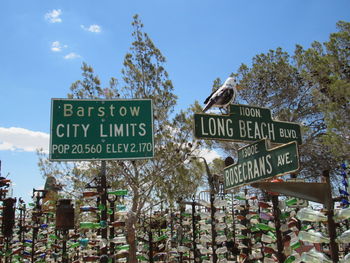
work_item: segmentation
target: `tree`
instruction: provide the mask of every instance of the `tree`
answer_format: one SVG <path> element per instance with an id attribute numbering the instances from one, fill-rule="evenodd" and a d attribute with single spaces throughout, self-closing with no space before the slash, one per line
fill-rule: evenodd
<path id="1" fill-rule="evenodd" d="M 151 198 L 156 198 L 155 191 L 164 193 L 163 197 L 168 194 L 168 200 L 173 201 L 176 196 L 174 193 L 174 187 L 184 184 L 184 180 L 191 181 L 193 189 L 186 189 L 192 193 L 200 181 L 198 178 L 201 175 L 188 168 L 184 163 L 187 153 L 193 150 L 188 144 L 192 136 L 189 128 L 190 123 L 188 113 L 182 112 L 176 115 L 172 122 L 169 115 L 173 113 L 177 98 L 173 93 L 173 86 L 164 67 L 165 62 L 165 58 L 149 37 L 147 33 L 143 32 L 143 24 L 137 15 L 135 15 L 132 24 L 134 30 L 132 34 L 134 40 L 130 49 L 130 53 L 125 55 L 122 72 L 124 85 L 120 91 L 121 97 L 138 98 L 149 98 L 153 100 L 154 116 L 154 125 L 155 157 L 150 160 L 123 162 L 121 174 L 132 190 L 133 199 L 127 223 L 128 242 L 130 246 L 130 253 L 129 262 L 136 262 L 135 224 L 146 202 L 151 203 Z"/>
<path id="2" fill-rule="evenodd" d="M 301 46 L 297 46 L 295 57 L 299 69 L 304 79 L 308 80 L 310 84 L 313 88 L 312 93 L 316 107 L 322 113 L 325 130 L 320 142 L 329 149 L 332 154 L 337 160 L 341 161 L 346 159 L 350 150 L 350 140 L 349 136 L 350 130 L 350 109 L 349 105 L 350 97 L 350 23 L 342 21 L 336 23 L 339 31 L 330 35 L 329 41 L 322 44 L 316 41 L 313 43 L 311 48 L 304 50 Z"/>

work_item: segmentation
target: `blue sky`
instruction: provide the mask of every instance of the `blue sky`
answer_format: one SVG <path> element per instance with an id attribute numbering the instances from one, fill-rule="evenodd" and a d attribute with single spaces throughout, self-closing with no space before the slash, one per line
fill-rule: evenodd
<path id="1" fill-rule="evenodd" d="M 175 92 L 179 97 L 177 109 L 185 109 L 196 100 L 202 102 L 210 92 L 213 80 L 218 77 L 224 79 L 232 72 L 236 71 L 241 63 L 250 64 L 254 55 L 279 47 L 289 52 L 293 52 L 295 45 L 300 44 L 307 49 L 314 40 L 322 42 L 327 41 L 329 34 L 336 31 L 336 22 L 340 20 L 350 21 L 350 2 L 346 0 L 296 0 L 292 1 L 270 0 L 261 1 L 233 0 L 210 1 L 206 0 L 141 0 L 135 1 L 103 0 L 99 1 L 83 0 L 69 0 L 51 1 L 43 0 L 2 0 L 0 7 L 0 88 L 1 92 L 0 115 L 0 159 L 2 163 L 2 176 L 9 174 L 15 184 L 13 196 L 28 199 L 32 189 L 41 187 L 45 184 L 37 167 L 38 159 L 34 151 L 38 147 L 48 148 L 50 121 L 50 108 L 51 98 L 65 98 L 71 84 L 80 78 L 80 68 L 83 60 L 93 67 L 106 87 L 111 76 L 121 79 L 121 69 L 124 56 L 131 46 L 132 16 L 138 13 L 145 26 L 144 29 L 167 59 L 166 68 L 175 88 Z"/>

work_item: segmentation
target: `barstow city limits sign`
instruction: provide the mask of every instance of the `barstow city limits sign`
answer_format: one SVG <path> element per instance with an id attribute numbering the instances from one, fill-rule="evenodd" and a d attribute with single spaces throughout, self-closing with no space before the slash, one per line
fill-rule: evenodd
<path id="1" fill-rule="evenodd" d="M 272 120 L 270 109 L 245 105 L 230 105 L 230 113 L 227 115 L 203 114 L 195 114 L 194 117 L 195 122 L 194 133 L 195 137 L 199 139 L 210 139 L 225 140 L 241 142 L 254 142 L 266 138 L 270 140 L 271 142 L 284 144 L 293 141 L 297 141 L 298 145 L 302 144 L 301 132 L 299 124 Z"/>
<path id="2" fill-rule="evenodd" d="M 230 165 L 224 169 L 224 189 L 227 190 L 247 184 L 276 176 L 279 176 L 288 173 L 296 172 L 299 168 L 299 164 L 298 147 L 295 141 L 270 149 L 267 148 L 267 139 L 264 139 L 257 142 L 239 149 L 238 152 L 238 160 L 237 164 Z"/>
<path id="3" fill-rule="evenodd" d="M 56 161 L 97 160 L 126 159 L 139 159 L 152 158 L 154 154 L 153 121 L 153 113 L 152 100 L 148 99 L 117 100 L 69 99 L 52 99 L 51 110 L 50 160 Z"/>

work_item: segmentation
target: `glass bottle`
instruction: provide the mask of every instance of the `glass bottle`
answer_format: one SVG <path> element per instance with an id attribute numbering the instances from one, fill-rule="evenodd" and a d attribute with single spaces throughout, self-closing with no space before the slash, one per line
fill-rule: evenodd
<path id="1" fill-rule="evenodd" d="M 347 230 L 341 234 L 341 235 L 337 237 L 336 241 L 338 242 L 336 243 L 341 243 L 345 244 L 350 243 L 350 229 L 348 230 Z"/>
<path id="2" fill-rule="evenodd" d="M 223 254 L 228 252 L 227 247 L 225 246 L 221 247 L 220 247 L 215 250 L 216 254 Z"/>
<path id="3" fill-rule="evenodd" d="M 322 213 L 309 208 L 303 208 L 298 211 L 296 216 L 299 220 L 303 221 L 316 222 L 323 222 L 327 221 L 327 216 L 326 216 Z"/>
<path id="4" fill-rule="evenodd" d="M 80 206 L 80 211 L 83 212 L 93 212 L 97 211 L 97 208 L 96 207 L 88 206 L 82 206 L 81 208 Z"/>
<path id="5" fill-rule="evenodd" d="M 301 261 L 311 263 L 317 263 L 321 262 L 328 263 L 332 263 L 332 262 L 327 256 L 322 253 L 317 251 L 314 248 L 307 252 L 304 252 L 301 257 Z"/>
<path id="6" fill-rule="evenodd" d="M 120 189 L 122 190 L 116 190 L 107 192 L 107 194 L 109 194 L 119 196 L 124 196 L 128 194 L 128 190 L 126 190 Z"/>
<path id="7" fill-rule="evenodd" d="M 85 229 L 93 229 L 100 228 L 100 224 L 99 223 L 89 222 L 81 222 L 80 224 L 80 228 Z"/>
<path id="8" fill-rule="evenodd" d="M 259 224 L 254 225 L 261 230 L 266 231 L 275 231 L 275 228 L 273 228 L 267 225 L 262 223 L 257 223 Z"/>
<path id="9" fill-rule="evenodd" d="M 349 208 L 345 208 L 338 210 L 335 211 L 334 220 L 336 221 L 345 220 L 350 218 L 350 206 Z"/>
<path id="10" fill-rule="evenodd" d="M 300 231 L 298 235 L 299 239 L 302 241 L 306 241 L 312 243 L 329 243 L 330 241 L 330 239 L 322 234 L 322 233 L 317 232 L 313 230 L 308 230 L 310 231 Z"/>
<path id="11" fill-rule="evenodd" d="M 100 195 L 100 193 L 92 191 L 85 191 L 87 192 L 83 192 L 83 197 L 85 198 L 89 198 L 94 197 Z"/>

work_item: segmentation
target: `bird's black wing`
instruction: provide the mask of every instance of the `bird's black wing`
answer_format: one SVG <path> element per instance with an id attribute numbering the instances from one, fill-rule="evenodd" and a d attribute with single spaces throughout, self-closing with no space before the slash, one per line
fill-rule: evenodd
<path id="1" fill-rule="evenodd" d="M 212 96 L 217 90 L 215 90 L 205 99 L 204 104 L 208 103 L 209 100 Z"/>

